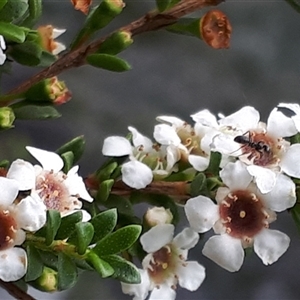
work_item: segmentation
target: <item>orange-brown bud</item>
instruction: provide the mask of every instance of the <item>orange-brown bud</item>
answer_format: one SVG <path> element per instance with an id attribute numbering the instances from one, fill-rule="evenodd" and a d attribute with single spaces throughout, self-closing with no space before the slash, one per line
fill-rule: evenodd
<path id="1" fill-rule="evenodd" d="M 227 17 L 224 13 L 219 10 L 210 10 L 201 18 L 200 27 L 200 32 L 203 40 L 210 46 L 215 49 L 229 48 L 232 29 L 231 25 Z"/>
<path id="2" fill-rule="evenodd" d="M 76 10 L 80 10 L 82 13 L 87 14 L 89 10 L 90 6 L 92 2 L 92 0 L 71 0 L 71 1 L 73 5 Z"/>

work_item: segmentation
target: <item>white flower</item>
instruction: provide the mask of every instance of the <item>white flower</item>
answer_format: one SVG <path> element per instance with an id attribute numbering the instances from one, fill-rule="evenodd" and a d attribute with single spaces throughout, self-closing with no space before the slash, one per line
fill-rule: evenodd
<path id="1" fill-rule="evenodd" d="M 0 36 L 0 65 L 3 65 L 6 59 L 6 54 L 3 52 L 6 48 L 6 44 L 3 36 L 1 34 Z"/>
<path id="2" fill-rule="evenodd" d="M 89 202 L 93 201 L 92 197 L 88 194 L 82 178 L 78 174 L 78 166 L 72 167 L 66 175 L 61 170 L 64 164 L 63 161 L 58 154 L 32 147 L 26 147 L 27 150 L 40 162 L 42 166 L 37 165 L 33 166 L 29 163 L 22 160 L 17 160 L 13 162 L 8 172 L 8 177 L 20 181 L 20 190 L 27 190 L 32 189 L 36 191 L 48 209 L 53 209 L 57 210 L 64 216 L 74 212 L 82 207 L 82 202 L 78 199 L 81 198 Z M 87 221 L 90 219 L 90 215 L 84 210 L 81 210 L 83 214 L 83 221 Z"/>
<path id="3" fill-rule="evenodd" d="M 1 231 L 0 238 L 1 242 L 0 249 L 0 279 L 4 281 L 15 281 L 20 279 L 26 274 L 27 268 L 27 256 L 25 250 L 16 246 L 21 245 L 25 240 L 25 231 L 35 231 L 41 228 L 46 223 L 46 207 L 38 196 L 34 193 L 22 199 L 17 199 L 19 191 L 19 182 L 13 179 L 2 177 L 0 177 L 0 217 Z"/>
<path id="4" fill-rule="evenodd" d="M 103 155 L 110 156 L 117 156 L 115 157 L 129 155 L 130 161 L 123 164 L 121 169 L 122 175 L 122 181 L 132 188 L 139 189 L 144 188 L 152 182 L 153 178 L 160 179 L 167 176 L 176 169 L 174 165 L 179 158 L 176 148 L 172 146 L 160 146 L 154 143 L 148 138 L 139 133 L 134 127 L 127 127 L 132 134 L 132 145 L 126 138 L 118 136 L 112 136 L 105 139 L 102 150 Z"/>
<path id="5" fill-rule="evenodd" d="M 209 164 L 210 154 L 210 149 L 209 144 L 212 142 L 209 138 L 212 132 L 212 128 L 206 125 L 198 123 L 195 124 L 194 128 L 179 118 L 167 116 L 160 116 L 156 119 L 163 123 L 155 126 L 154 131 L 154 137 L 160 144 L 165 145 L 171 145 L 176 146 L 180 154 L 180 159 L 184 161 L 188 161 L 192 167 L 198 171 L 203 171 L 207 168 Z"/>
<path id="6" fill-rule="evenodd" d="M 274 108 L 270 114 L 267 123 L 259 122 L 259 113 L 252 107 L 246 106 L 235 113 L 219 120 L 220 127 L 229 129 L 226 131 L 222 130 L 219 134 L 214 137 L 212 145 L 213 149 L 227 155 L 236 156 L 247 165 L 247 170 L 254 178 L 259 188 L 262 193 L 267 193 L 271 191 L 275 185 L 278 172 L 283 172 L 290 176 L 300 178 L 300 168 L 297 167 L 299 162 L 298 155 L 294 154 L 300 152 L 300 144 L 291 145 L 288 141 L 284 140 L 284 137 L 289 137 L 298 133 L 293 120 L 282 113 L 278 108 Z"/>
<path id="7" fill-rule="evenodd" d="M 175 299 L 176 294 L 175 290 L 178 283 L 182 287 L 192 291 L 197 290 L 205 278 L 205 268 L 196 261 L 186 261 L 188 250 L 197 244 L 199 237 L 197 233 L 190 228 L 186 228 L 173 239 L 174 230 L 174 226 L 170 224 L 162 224 L 151 228 L 150 230 L 141 236 L 140 240 L 144 250 L 148 253 L 142 262 L 143 270 L 139 270 L 141 275 L 141 284 L 131 284 L 121 283 L 123 292 L 127 294 L 134 295 L 134 299 L 145 299 L 151 290 L 150 299 Z"/>
<path id="8" fill-rule="evenodd" d="M 217 204 L 208 198 L 203 196 L 199 196 L 188 200 L 185 206 L 185 212 L 192 228 L 201 233 L 208 231 L 212 228 L 217 235 L 210 238 L 206 243 L 203 249 L 203 254 L 230 272 L 238 271 L 242 265 L 244 258 L 244 248 L 253 246 L 255 252 L 261 259 L 265 265 L 271 264 L 277 261 L 281 255 L 285 253 L 289 246 L 290 240 L 287 235 L 277 230 L 273 230 L 269 229 L 269 224 L 277 219 L 275 211 L 279 212 L 291 207 L 295 204 L 296 199 L 295 192 L 295 187 L 291 179 L 279 173 L 276 182 L 274 189 L 269 193 L 263 194 L 257 188 L 255 184 L 251 183 L 251 177 L 247 171 L 245 166 L 242 162 L 238 161 L 235 163 L 230 163 L 219 173 L 226 187 L 222 187 L 217 190 L 216 198 Z"/>

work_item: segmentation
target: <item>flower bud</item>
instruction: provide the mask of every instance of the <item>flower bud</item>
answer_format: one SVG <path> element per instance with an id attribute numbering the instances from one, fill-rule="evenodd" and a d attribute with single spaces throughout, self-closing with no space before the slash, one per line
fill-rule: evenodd
<path id="1" fill-rule="evenodd" d="M 224 13 L 218 10 L 210 10 L 201 18 L 200 27 L 200 31 L 202 39 L 210 46 L 215 49 L 229 48 L 230 43 L 230 39 L 232 28 L 229 21 Z"/>
<path id="2" fill-rule="evenodd" d="M 54 270 L 48 267 L 44 267 L 42 274 L 39 278 L 34 281 L 33 286 L 42 291 L 48 292 L 52 292 L 57 291 L 58 280 L 57 271 Z"/>
<path id="3" fill-rule="evenodd" d="M 157 225 L 164 224 L 171 224 L 171 223 L 173 219 L 173 215 L 170 210 L 171 209 L 166 209 L 163 207 L 154 207 L 148 209 L 144 216 L 144 220 L 145 226 L 149 227 L 153 227 Z"/>
<path id="4" fill-rule="evenodd" d="M 65 103 L 71 99 L 71 93 L 68 89 L 63 81 L 59 81 L 57 77 L 51 77 L 53 78 L 48 78 L 41 81 L 34 85 L 29 89 L 26 91 L 24 95 L 26 99 L 33 101 L 46 101 L 54 103 L 56 105 L 60 105 Z"/>
<path id="5" fill-rule="evenodd" d="M 88 13 L 90 5 L 91 5 L 92 1 L 93 0 L 71 0 L 71 1 L 73 5 L 76 10 L 79 10 L 86 15 Z"/>
<path id="6" fill-rule="evenodd" d="M 15 119 L 15 116 L 13 110 L 9 107 L 1 107 L 0 110 L 0 128 L 10 128 L 14 126 L 12 125 Z"/>
<path id="7" fill-rule="evenodd" d="M 53 41 L 67 30 L 63 29 L 57 29 L 55 28 L 51 25 L 47 25 L 45 26 L 41 26 L 37 28 L 37 31 L 40 37 L 41 41 L 41 46 L 47 51 L 53 54 L 54 55 L 58 55 L 60 52 L 65 50 L 66 48 L 64 44 L 55 41 Z"/>

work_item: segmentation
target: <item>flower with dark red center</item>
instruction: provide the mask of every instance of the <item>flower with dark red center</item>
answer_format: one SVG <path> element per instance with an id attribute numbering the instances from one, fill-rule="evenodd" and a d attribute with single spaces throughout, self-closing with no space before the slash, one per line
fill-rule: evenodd
<path id="1" fill-rule="evenodd" d="M 122 289 L 125 294 L 135 295 L 135 299 L 145 299 L 151 290 L 150 299 L 175 299 L 177 284 L 191 291 L 197 290 L 205 278 L 205 269 L 198 262 L 192 261 L 186 261 L 189 249 L 195 246 L 199 238 L 198 234 L 190 228 L 186 228 L 173 239 L 174 227 L 172 224 L 162 224 L 153 227 L 147 232 L 141 236 L 140 240 L 144 250 L 148 253 L 142 262 L 143 270 L 139 270 L 141 275 L 141 284 L 128 284 L 122 283 Z"/>
<path id="2" fill-rule="evenodd" d="M 259 112 L 252 107 L 247 106 L 234 113 L 219 120 L 219 134 L 216 134 L 211 145 L 212 149 L 226 155 L 237 157 L 247 165 L 247 170 L 255 179 L 257 185 L 262 193 L 269 193 L 274 187 L 279 173 L 284 173 L 289 176 L 300 178 L 300 172 L 298 155 L 300 148 L 300 144 L 292 144 L 283 138 L 297 134 L 297 130 L 294 122 L 291 117 L 285 116 L 277 107 L 272 110 L 266 123 L 260 122 Z"/>
<path id="3" fill-rule="evenodd" d="M 82 207 L 81 198 L 92 203 L 93 199 L 88 193 L 82 178 L 77 174 L 79 166 L 75 166 L 69 170 L 67 174 L 66 174 L 61 171 L 64 165 L 63 161 L 59 155 L 55 153 L 31 147 L 26 147 L 27 150 L 40 162 L 42 166 L 36 165 L 34 167 L 28 163 L 23 163 L 20 159 L 13 169 L 14 171 L 8 172 L 10 177 L 15 179 L 26 178 L 27 182 L 26 187 L 23 187 L 23 190 L 34 189 L 41 198 L 48 209 L 53 209 L 58 210 L 61 214 L 63 216 L 73 213 Z M 90 219 L 90 215 L 85 210 L 81 210 L 83 214 L 83 221 L 86 221 Z"/>
<path id="4" fill-rule="evenodd" d="M 19 182 L 13 179 L 2 177 L 0 177 L 0 279 L 4 281 L 15 281 L 23 277 L 27 270 L 27 256 L 25 250 L 16 246 L 21 245 L 25 240 L 25 231 L 35 231 L 41 228 L 45 224 L 46 218 L 46 208 L 39 197 L 34 193 L 18 201 L 16 200 L 19 192 Z"/>
<path id="5" fill-rule="evenodd" d="M 244 248 L 253 247 L 255 252 L 261 259 L 265 265 L 271 264 L 278 260 L 280 256 L 284 254 L 288 247 L 290 240 L 287 235 L 279 231 L 269 229 L 269 224 L 276 220 L 276 212 L 280 212 L 293 206 L 296 200 L 295 187 L 292 181 L 286 176 L 279 174 L 274 187 L 272 191 L 263 195 L 252 181 L 251 183 L 252 178 L 241 161 L 237 161 L 234 163 L 228 163 L 220 173 L 221 178 L 227 187 L 220 187 L 217 191 L 216 198 L 217 204 L 208 198 L 203 196 L 199 196 L 188 200 L 185 206 L 185 212 L 192 228 L 201 233 L 208 231 L 212 228 L 217 235 L 210 238 L 206 243 L 203 249 L 203 254 L 211 259 L 222 267 L 231 272 L 238 271 L 242 265 L 244 258 Z"/>

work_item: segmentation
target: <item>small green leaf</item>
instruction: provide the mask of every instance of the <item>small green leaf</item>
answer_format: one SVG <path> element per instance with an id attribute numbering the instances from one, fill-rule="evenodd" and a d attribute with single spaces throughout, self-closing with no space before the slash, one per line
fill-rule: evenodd
<path id="1" fill-rule="evenodd" d="M 128 47 L 133 43 L 130 33 L 123 31 L 119 31 L 114 33 L 110 36 L 102 43 L 97 52 L 100 53 L 104 53 L 114 55 L 119 53 L 124 50 Z"/>
<path id="2" fill-rule="evenodd" d="M 60 212 L 59 212 L 55 210 L 47 210 L 47 219 L 45 227 L 46 229 L 46 234 L 45 239 L 46 237 L 46 242 L 45 242 L 48 246 L 52 243 L 60 225 L 61 221 Z"/>
<path id="3" fill-rule="evenodd" d="M 73 153 L 74 157 L 74 163 L 76 163 L 81 157 L 84 151 L 85 145 L 85 141 L 84 136 L 79 136 L 75 138 L 63 145 L 58 149 L 56 151 L 57 154 L 61 155 L 66 152 L 70 151 Z"/>
<path id="4" fill-rule="evenodd" d="M 90 38 L 95 32 L 103 28 L 108 24 L 119 14 L 120 14 L 124 6 L 121 1 L 109 0 L 103 0 L 99 5 L 91 9 L 86 19 L 85 23 L 83 27 L 74 40 L 71 45 L 71 49 L 74 49 Z"/>
<path id="5" fill-rule="evenodd" d="M 21 25 L 25 27 L 32 28 L 36 23 L 39 19 L 42 13 L 42 0 L 28 0 L 29 9 L 28 10 L 29 15 L 26 18 L 22 23 Z"/>
<path id="6" fill-rule="evenodd" d="M 173 0 L 156 0 L 156 5 L 159 11 L 162 12 L 166 10 L 169 6 L 172 1 Z"/>
<path id="7" fill-rule="evenodd" d="M 92 242 L 93 243 L 95 243 L 102 239 L 106 236 L 113 231 L 117 223 L 117 211 L 115 208 L 103 212 L 97 215 L 93 218 L 92 218 L 90 222 L 94 227 L 94 236 Z"/>
<path id="8" fill-rule="evenodd" d="M 112 161 L 112 162 L 102 167 L 98 170 L 96 175 L 97 179 L 101 182 L 105 180 L 110 179 L 111 174 L 113 173 L 118 166 L 118 163 L 114 161 Z"/>
<path id="9" fill-rule="evenodd" d="M 290 136 L 290 140 L 291 144 L 300 143 L 300 133 L 297 133 L 297 134 L 291 137 Z"/>
<path id="10" fill-rule="evenodd" d="M 92 54 L 88 56 L 87 57 L 87 61 L 90 65 L 107 70 L 117 72 L 122 72 L 131 69 L 131 66 L 124 60 L 116 56 L 108 54 L 96 53 L 98 54 Z"/>
<path id="11" fill-rule="evenodd" d="M 11 106 L 17 119 L 30 120 L 37 120 L 50 119 L 57 118 L 61 117 L 61 115 L 53 106 L 47 105 L 40 105 L 32 104 L 31 102 L 23 101 L 18 103 Z"/>
<path id="12" fill-rule="evenodd" d="M 107 200 L 110 194 L 112 187 L 114 183 L 114 181 L 113 179 L 109 179 L 100 183 L 96 198 L 98 200 L 104 202 Z"/>
<path id="13" fill-rule="evenodd" d="M 202 194 L 206 194 L 207 192 L 206 176 L 202 173 L 199 173 L 194 179 L 191 183 L 191 190 L 190 192 L 192 197 L 195 197 Z"/>
<path id="14" fill-rule="evenodd" d="M 40 257 L 45 265 L 50 268 L 56 270 L 57 270 L 58 266 L 58 257 L 54 254 L 51 252 L 40 250 L 38 250 Z"/>
<path id="15" fill-rule="evenodd" d="M 21 44 L 17 44 L 13 46 L 10 52 L 10 56 L 17 62 L 23 65 L 30 66 L 36 66 L 40 64 L 41 62 L 41 58 L 43 50 L 42 50 L 41 46 L 34 42 L 30 41 L 25 41 L 25 42 Z"/>
<path id="16" fill-rule="evenodd" d="M 215 176 L 219 176 L 220 164 L 222 157 L 221 153 L 212 151 L 211 153 L 209 165 L 207 169 L 205 171 L 206 174 L 214 175 Z"/>
<path id="17" fill-rule="evenodd" d="M 0 10 L 5 6 L 8 0 L 1 0 L 0 3 Z"/>
<path id="18" fill-rule="evenodd" d="M 22 43 L 25 41 L 26 35 L 23 29 L 16 25 L 4 22 L 0 22 L 0 34 L 3 35 L 3 36 L 7 42 L 11 42 Z"/>
<path id="19" fill-rule="evenodd" d="M 177 22 L 167 27 L 166 28 L 167 31 L 174 33 L 183 35 L 192 36 L 199 38 L 201 38 L 200 27 L 200 19 L 198 18 L 182 18 Z"/>
<path id="20" fill-rule="evenodd" d="M 78 254 L 83 255 L 86 251 L 87 247 L 89 246 L 92 240 L 94 233 L 94 228 L 92 224 L 87 222 L 80 222 L 75 225 L 75 230 L 74 232 L 68 240 L 69 243 L 74 244 L 77 248 L 77 250 Z"/>
<path id="21" fill-rule="evenodd" d="M 61 252 L 58 255 L 58 288 L 60 291 L 65 290 L 75 285 L 78 275 L 76 266 L 69 256 Z"/>
<path id="22" fill-rule="evenodd" d="M 11 163 L 7 160 L 3 160 L 1 161 L 0 162 L 0 168 L 4 168 L 8 169 L 8 168 L 10 164 Z"/>
<path id="23" fill-rule="evenodd" d="M 62 240 L 68 238 L 75 229 L 75 225 L 82 220 L 82 213 L 81 211 L 77 211 L 73 213 L 62 218 L 61 220 L 61 224 L 59 228 L 55 237 L 56 240 Z"/>
<path id="24" fill-rule="evenodd" d="M 119 253 L 127 249 L 138 239 L 141 232 L 141 226 L 137 225 L 130 225 L 125 227 L 121 228 L 109 235 L 108 235 L 101 240 L 97 243 L 93 250 L 97 255 L 102 256 Z"/>
<path id="25" fill-rule="evenodd" d="M 292 215 L 292 217 L 294 221 L 299 233 L 300 233 L 300 205 L 299 203 L 295 203 L 297 204 L 292 208 L 291 209 L 290 211 Z"/>
<path id="26" fill-rule="evenodd" d="M 195 176 L 195 175 L 197 171 L 193 168 L 189 168 L 187 169 L 183 170 L 185 171 L 170 173 L 172 174 L 165 178 L 164 177 L 164 181 L 170 182 L 179 181 L 192 181 Z"/>
<path id="27" fill-rule="evenodd" d="M 135 265 L 119 256 L 115 255 L 110 255 L 105 257 L 105 261 L 106 261 L 112 266 L 114 270 L 114 275 L 113 273 L 112 277 L 120 281 L 130 284 L 137 284 L 141 283 L 141 279 L 140 274 L 138 270 Z"/>
<path id="28" fill-rule="evenodd" d="M 42 50 L 42 53 L 40 59 L 40 64 L 39 62 L 38 67 L 47 67 L 54 63 L 56 61 L 57 57 L 49 52 L 47 51 Z"/>
<path id="29" fill-rule="evenodd" d="M 63 171 L 64 173 L 68 173 L 68 172 L 72 167 L 74 163 L 74 156 L 73 152 L 69 151 L 68 151 L 66 152 L 65 152 L 61 154 L 61 158 L 63 159 L 64 164 Z"/>
<path id="30" fill-rule="evenodd" d="M 44 265 L 38 251 L 34 246 L 29 244 L 26 248 L 27 258 L 28 262 L 27 271 L 25 276 L 25 280 L 26 282 L 35 280 L 36 279 L 41 276 L 41 275 L 43 271 L 43 267 Z"/>
<path id="31" fill-rule="evenodd" d="M 106 278 L 110 276 L 114 273 L 114 269 L 108 263 L 102 259 L 95 253 L 94 254 L 93 248 L 89 253 L 87 259 L 87 260 L 100 275 L 102 278 Z"/>
<path id="32" fill-rule="evenodd" d="M 109 197 L 106 202 L 102 203 L 108 208 L 117 208 L 119 214 L 120 213 L 121 213 L 129 215 L 133 215 L 133 208 L 131 203 L 127 198 L 116 195 L 110 194 Z"/>
<path id="33" fill-rule="evenodd" d="M 7 2 L 0 12 L 0 20 L 4 21 L 5 22 L 12 22 L 16 24 L 17 23 L 23 19 L 26 15 L 28 8 L 28 0 L 17 0 L 19 1 L 13 0 L 9 0 L 5 2 Z"/>

